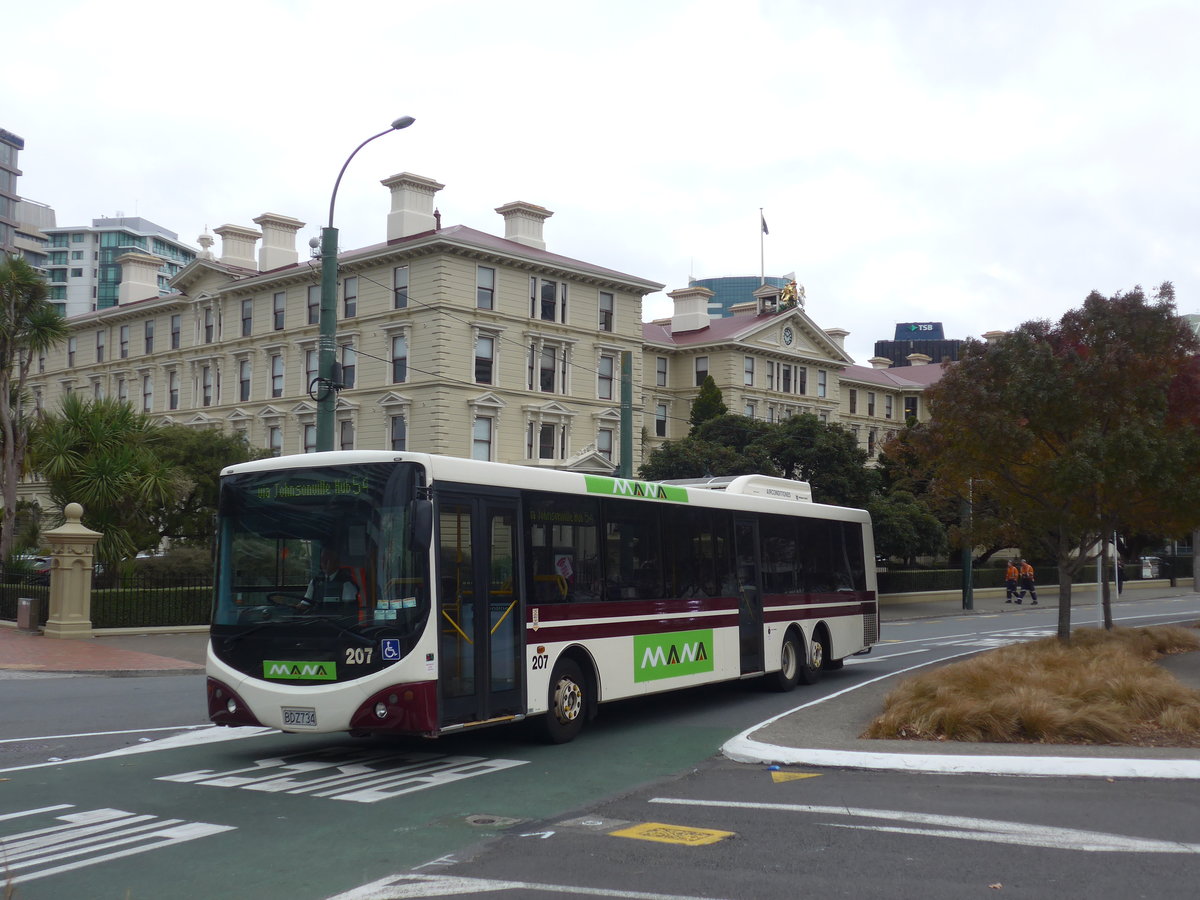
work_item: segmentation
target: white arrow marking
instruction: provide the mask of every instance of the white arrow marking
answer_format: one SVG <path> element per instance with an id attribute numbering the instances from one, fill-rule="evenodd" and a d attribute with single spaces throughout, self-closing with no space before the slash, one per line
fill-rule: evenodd
<path id="1" fill-rule="evenodd" d="M 394 875 L 335 896 L 329 900 L 419 900 L 425 898 L 470 895 L 495 891 L 545 892 L 560 895 L 575 895 L 632 900 L 711 900 L 703 897 L 575 886 L 485 879 L 466 877 L 409 874 L 405 875 Z"/>
<path id="2" fill-rule="evenodd" d="M 654 803 L 693 806 L 707 806 L 844 816 L 872 819 L 891 819 L 905 824 L 896 826 L 855 825 L 822 822 L 832 827 L 851 828 L 1044 847 L 1048 848 L 1095 852 L 1183 853 L 1200 854 L 1200 844 L 1156 840 L 1050 826 L 994 820 L 899 811 L 844 807 L 728 801 L 710 801 L 668 798 L 653 798 L 649 802 Z M 935 826 L 931 828 L 917 828 L 912 825 Z"/>
<path id="3" fill-rule="evenodd" d="M 519 834 L 520 837 L 536 837 L 542 839 L 546 839 L 554 835 L 555 831 L 552 830 L 548 831 Z"/>

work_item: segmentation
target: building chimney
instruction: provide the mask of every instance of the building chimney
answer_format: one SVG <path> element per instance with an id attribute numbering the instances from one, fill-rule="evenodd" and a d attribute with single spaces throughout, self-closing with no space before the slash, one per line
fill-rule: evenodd
<path id="1" fill-rule="evenodd" d="M 222 240 L 222 249 L 219 261 L 223 264 L 253 270 L 257 269 L 255 254 L 255 244 L 262 236 L 260 232 L 250 228 L 230 224 L 226 224 L 212 229 Z"/>
<path id="2" fill-rule="evenodd" d="M 825 330 L 825 334 L 829 337 L 838 348 L 843 351 L 845 350 L 845 338 L 849 335 L 850 331 L 840 328 L 831 328 Z"/>
<path id="3" fill-rule="evenodd" d="M 907 355 L 906 359 L 911 366 L 921 366 L 930 364 L 933 358 L 925 354 L 917 353 Z"/>
<path id="4" fill-rule="evenodd" d="M 505 238 L 538 249 L 544 250 L 546 245 L 543 236 L 543 223 L 554 213 L 543 207 L 521 201 L 513 201 L 494 210 L 503 216 L 505 223 Z"/>
<path id="5" fill-rule="evenodd" d="M 868 360 L 869 364 L 875 369 L 886 369 L 892 367 L 892 359 L 885 357 L 874 357 Z"/>
<path id="6" fill-rule="evenodd" d="M 668 292 L 667 296 L 674 302 L 674 314 L 671 319 L 670 331 L 674 334 L 697 330 L 708 326 L 710 321 L 708 310 L 709 301 L 714 296 L 714 292 L 704 287 L 695 286 Z"/>
<path id="7" fill-rule="evenodd" d="M 269 213 L 265 213 L 252 221 L 262 229 L 263 242 L 258 252 L 258 269 L 264 272 L 295 264 L 299 259 L 295 244 L 296 234 L 306 223 L 290 217 Z"/>
<path id="8" fill-rule="evenodd" d="M 387 221 L 387 240 L 391 241 L 436 229 L 436 225 L 433 211 L 435 194 L 446 186 L 429 178 L 406 172 L 381 180 L 382 184 L 391 190 L 391 208 Z"/>
<path id="9" fill-rule="evenodd" d="M 116 259 L 121 268 L 121 279 L 118 289 L 118 305 L 159 296 L 158 273 L 163 261 L 153 255 L 137 252 L 127 252 Z"/>

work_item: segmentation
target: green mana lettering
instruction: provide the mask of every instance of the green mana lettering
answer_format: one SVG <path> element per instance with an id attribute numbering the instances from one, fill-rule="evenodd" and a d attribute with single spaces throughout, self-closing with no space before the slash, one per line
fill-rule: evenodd
<path id="1" fill-rule="evenodd" d="M 336 681 L 336 663 L 327 661 L 291 661 L 263 660 L 263 674 L 265 679 L 286 680 L 305 680 Z"/>
<path id="2" fill-rule="evenodd" d="M 687 489 L 677 486 L 626 479 L 586 475 L 585 480 L 587 493 L 639 499 L 664 500 L 674 502 L 688 503 Z"/>
<path id="3" fill-rule="evenodd" d="M 666 634 L 634 636 L 634 681 L 641 682 L 714 671 L 712 656 L 712 629 Z"/>

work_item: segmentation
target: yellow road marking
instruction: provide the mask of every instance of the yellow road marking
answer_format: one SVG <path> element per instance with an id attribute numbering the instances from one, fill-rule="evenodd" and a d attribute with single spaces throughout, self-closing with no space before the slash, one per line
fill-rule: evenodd
<path id="1" fill-rule="evenodd" d="M 774 783 L 783 783 L 808 778 L 819 777 L 820 773 L 803 773 L 779 771 L 775 771 L 770 773 Z"/>
<path id="2" fill-rule="evenodd" d="M 716 843 L 735 834 L 734 832 L 693 828 L 652 822 L 637 825 L 611 832 L 609 835 L 658 842 L 696 846 Z"/>

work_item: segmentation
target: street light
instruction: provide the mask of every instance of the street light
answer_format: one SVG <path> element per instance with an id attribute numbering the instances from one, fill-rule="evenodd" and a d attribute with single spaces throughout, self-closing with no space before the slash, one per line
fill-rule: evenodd
<path id="1" fill-rule="evenodd" d="M 316 421 L 316 451 L 328 451 L 334 448 L 334 422 L 337 392 L 341 385 L 335 385 L 333 376 L 336 350 L 336 314 L 338 231 L 333 224 L 337 191 L 343 176 L 351 160 L 366 144 L 395 130 L 406 128 L 415 121 L 412 116 L 402 116 L 392 122 L 389 128 L 365 140 L 352 152 L 343 165 L 335 182 L 330 200 L 328 224 L 321 231 L 321 293 L 319 313 L 318 376 L 316 387 L 317 412 Z"/>

